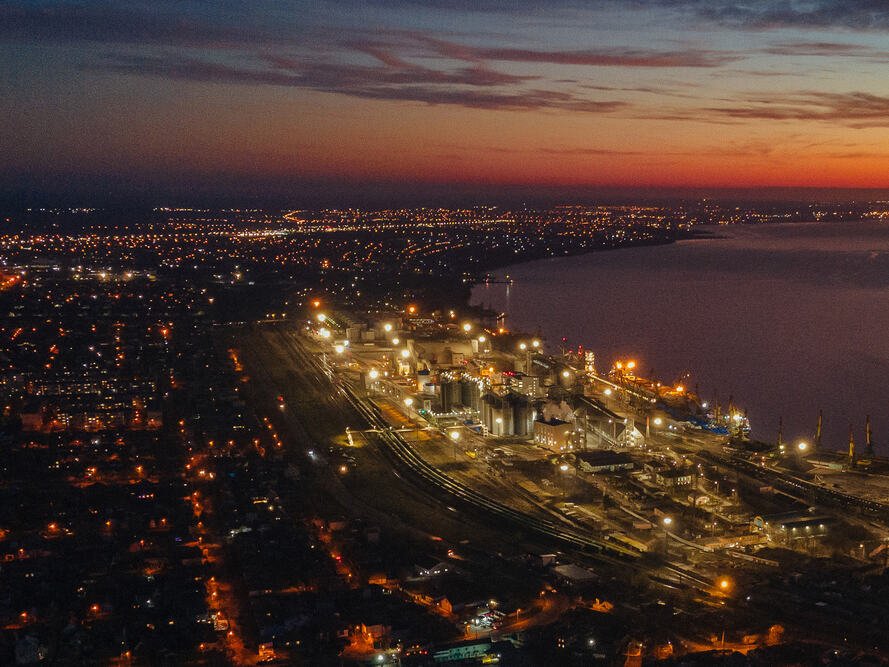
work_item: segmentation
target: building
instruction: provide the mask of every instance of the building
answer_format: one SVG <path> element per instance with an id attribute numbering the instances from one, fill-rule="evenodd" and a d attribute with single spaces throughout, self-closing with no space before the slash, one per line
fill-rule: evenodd
<path id="1" fill-rule="evenodd" d="M 692 469 L 687 467 L 677 468 L 668 467 L 660 469 L 654 471 L 654 481 L 663 488 L 668 489 L 691 486 L 694 482 L 694 473 Z"/>
<path id="2" fill-rule="evenodd" d="M 577 465 L 582 471 L 594 473 L 605 472 L 616 472 L 624 470 L 632 470 L 634 466 L 633 460 L 627 453 L 610 450 L 595 450 L 577 453 L 576 456 Z"/>
<path id="3" fill-rule="evenodd" d="M 565 452 L 574 450 L 573 439 L 574 428 L 570 423 L 553 417 L 545 421 L 541 419 L 535 420 L 533 424 L 533 435 L 534 443 L 555 452 Z"/>

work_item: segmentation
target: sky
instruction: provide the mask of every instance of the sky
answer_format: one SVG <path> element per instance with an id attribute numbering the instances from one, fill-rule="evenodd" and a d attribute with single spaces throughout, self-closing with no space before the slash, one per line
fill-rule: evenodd
<path id="1" fill-rule="evenodd" d="M 0 0 L 0 198 L 36 201 L 46 197 L 86 204 L 90 197 L 140 197 L 158 204 L 191 198 L 286 197 L 293 203 L 366 196 L 422 199 L 447 193 L 470 196 L 536 192 L 659 191 L 710 189 L 889 188 L 889 1 L 878 0 L 596 0 L 378 0 L 126 1 L 34 2 Z"/>

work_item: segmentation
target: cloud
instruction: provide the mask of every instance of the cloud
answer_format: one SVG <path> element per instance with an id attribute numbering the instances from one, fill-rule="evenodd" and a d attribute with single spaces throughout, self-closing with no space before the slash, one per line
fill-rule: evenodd
<path id="1" fill-rule="evenodd" d="M 683 5 L 701 17 L 724 25 L 746 29 L 769 30 L 787 28 L 820 29 L 844 29 L 856 31 L 884 31 L 889 29 L 889 5 L 883 0 L 767 0 L 760 2 L 736 2 L 695 0 L 672 3 L 668 0 L 658 0 L 664 5 Z"/>
<path id="2" fill-rule="evenodd" d="M 708 68 L 717 67 L 742 59 L 742 54 L 720 51 L 691 49 L 665 50 L 617 47 L 602 49 L 541 50 L 521 48 L 478 46 L 440 39 L 424 33 L 393 33 L 390 37 L 390 48 L 426 47 L 426 51 L 418 54 L 424 56 L 433 55 L 468 62 L 513 62 L 598 67 L 659 68 Z"/>
<path id="3" fill-rule="evenodd" d="M 724 107 L 713 107 L 701 110 L 701 120 L 706 120 L 708 116 L 741 120 L 816 121 L 835 123 L 854 128 L 889 127 L 889 98 L 864 92 L 830 93 L 807 91 L 797 93 L 767 97 L 752 98 L 740 105 Z"/>
<path id="4" fill-rule="evenodd" d="M 582 0 L 549 0 L 545 5 L 550 14 L 565 11 L 593 16 L 600 14 L 635 11 L 645 14 L 657 9 L 675 22 L 696 18 L 728 27 L 750 30 L 770 30 L 788 28 L 815 29 L 844 29 L 854 31 L 886 31 L 889 27 L 889 4 L 884 0 L 698 0 L 598 0 L 594 3 Z M 434 7 L 440 11 L 515 14 L 539 16 L 542 3 L 538 0 L 436 0 Z M 408 10 L 430 6 L 428 0 L 360 0 L 383 8 Z"/>
<path id="5" fill-rule="evenodd" d="M 719 52 L 694 50 L 672 51 L 663 51 L 639 49 L 580 50 L 568 51 L 537 51 L 525 49 L 493 48 L 475 50 L 481 59 L 495 61 L 505 61 L 603 67 L 625 67 L 670 68 L 681 67 L 704 68 L 717 67 L 738 60 L 741 56 Z"/>
<path id="6" fill-rule="evenodd" d="M 521 110 L 544 109 L 566 110 L 590 113 L 606 113 L 625 108 L 627 103 L 612 100 L 598 101 L 579 97 L 569 92 L 539 89 L 509 88 L 505 89 L 493 87 L 487 81 L 491 73 L 468 68 L 453 72 L 408 68 L 377 68 L 332 64 L 320 62 L 310 63 L 268 58 L 274 68 L 250 68 L 189 58 L 166 56 L 122 56 L 110 54 L 98 69 L 118 73 L 205 82 L 232 84 L 285 86 L 310 89 L 367 99 L 411 101 L 435 105 L 442 104 L 494 110 Z M 502 75 L 494 74 L 497 83 L 503 83 Z M 515 83 L 514 76 L 505 81 Z M 444 87 L 438 84 L 457 84 Z"/>
<path id="7" fill-rule="evenodd" d="M 889 51 L 882 50 L 867 46 L 855 44 L 832 42 L 816 42 L 802 41 L 796 42 L 778 43 L 766 48 L 764 52 L 771 55 L 813 57 L 846 57 L 864 59 L 872 62 L 883 63 L 889 61 Z"/>
<path id="8" fill-rule="evenodd" d="M 126 7 L 122 4 L 86 3 L 78 4 L 46 3 L 41 4 L 7 3 L 0 5 L 0 38 L 22 40 L 32 42 L 86 42 L 197 47 L 230 47 L 258 41 L 264 36 L 261 30 L 246 23 L 235 25 L 218 24 L 208 20 L 200 21 L 181 12 L 171 13 L 163 11 L 162 3 L 151 12 Z"/>

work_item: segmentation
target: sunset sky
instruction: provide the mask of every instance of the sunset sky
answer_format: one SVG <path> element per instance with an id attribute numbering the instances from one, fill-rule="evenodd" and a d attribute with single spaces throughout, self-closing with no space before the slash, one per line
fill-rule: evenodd
<path id="1" fill-rule="evenodd" d="M 505 187 L 808 187 L 889 188 L 889 3 L 841 0 L 734 2 L 727 0 L 576 1 L 462 0 L 213 1 L 83 2 L 3 2 L 0 6 L 0 190 L 6 197 L 47 195 L 234 196 L 266 192 L 308 200 L 369 190 L 416 196 L 452 188 L 482 193 Z"/>

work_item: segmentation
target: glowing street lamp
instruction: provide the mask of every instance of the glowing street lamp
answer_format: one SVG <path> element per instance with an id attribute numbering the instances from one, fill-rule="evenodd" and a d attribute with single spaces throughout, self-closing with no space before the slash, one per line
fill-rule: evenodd
<path id="1" fill-rule="evenodd" d="M 393 327 L 391 323 L 385 323 L 383 326 L 384 331 L 388 333 L 392 331 Z"/>
<path id="2" fill-rule="evenodd" d="M 804 441 L 800 441 L 797 446 L 799 452 L 802 453 L 806 452 L 808 448 L 808 443 Z"/>
<path id="3" fill-rule="evenodd" d="M 409 349 L 405 348 L 403 349 L 402 349 L 400 353 L 402 358 L 406 359 L 410 356 L 410 352 Z"/>
<path id="4" fill-rule="evenodd" d="M 369 376 L 371 380 L 377 380 L 379 376 L 379 371 L 374 368 L 369 371 Z"/>
<path id="5" fill-rule="evenodd" d="M 470 332 L 472 328 L 471 324 L 467 322 L 463 324 L 463 329 L 466 333 Z"/>
<path id="6" fill-rule="evenodd" d="M 453 430 L 449 432 L 449 436 L 453 444 L 453 451 L 455 461 L 457 458 L 457 444 L 460 439 L 460 434 L 458 430 Z"/>
<path id="7" fill-rule="evenodd" d="M 318 313 L 316 317 L 317 321 L 322 323 L 326 321 L 327 317 L 326 314 L 322 313 Z"/>
<path id="8" fill-rule="evenodd" d="M 527 344 L 523 342 L 519 344 L 519 349 L 523 351 L 527 350 Z"/>
<path id="9" fill-rule="evenodd" d="M 668 554 L 669 529 L 673 522 L 672 518 L 668 516 L 664 516 L 662 521 L 664 528 L 664 552 L 665 556 Z"/>

